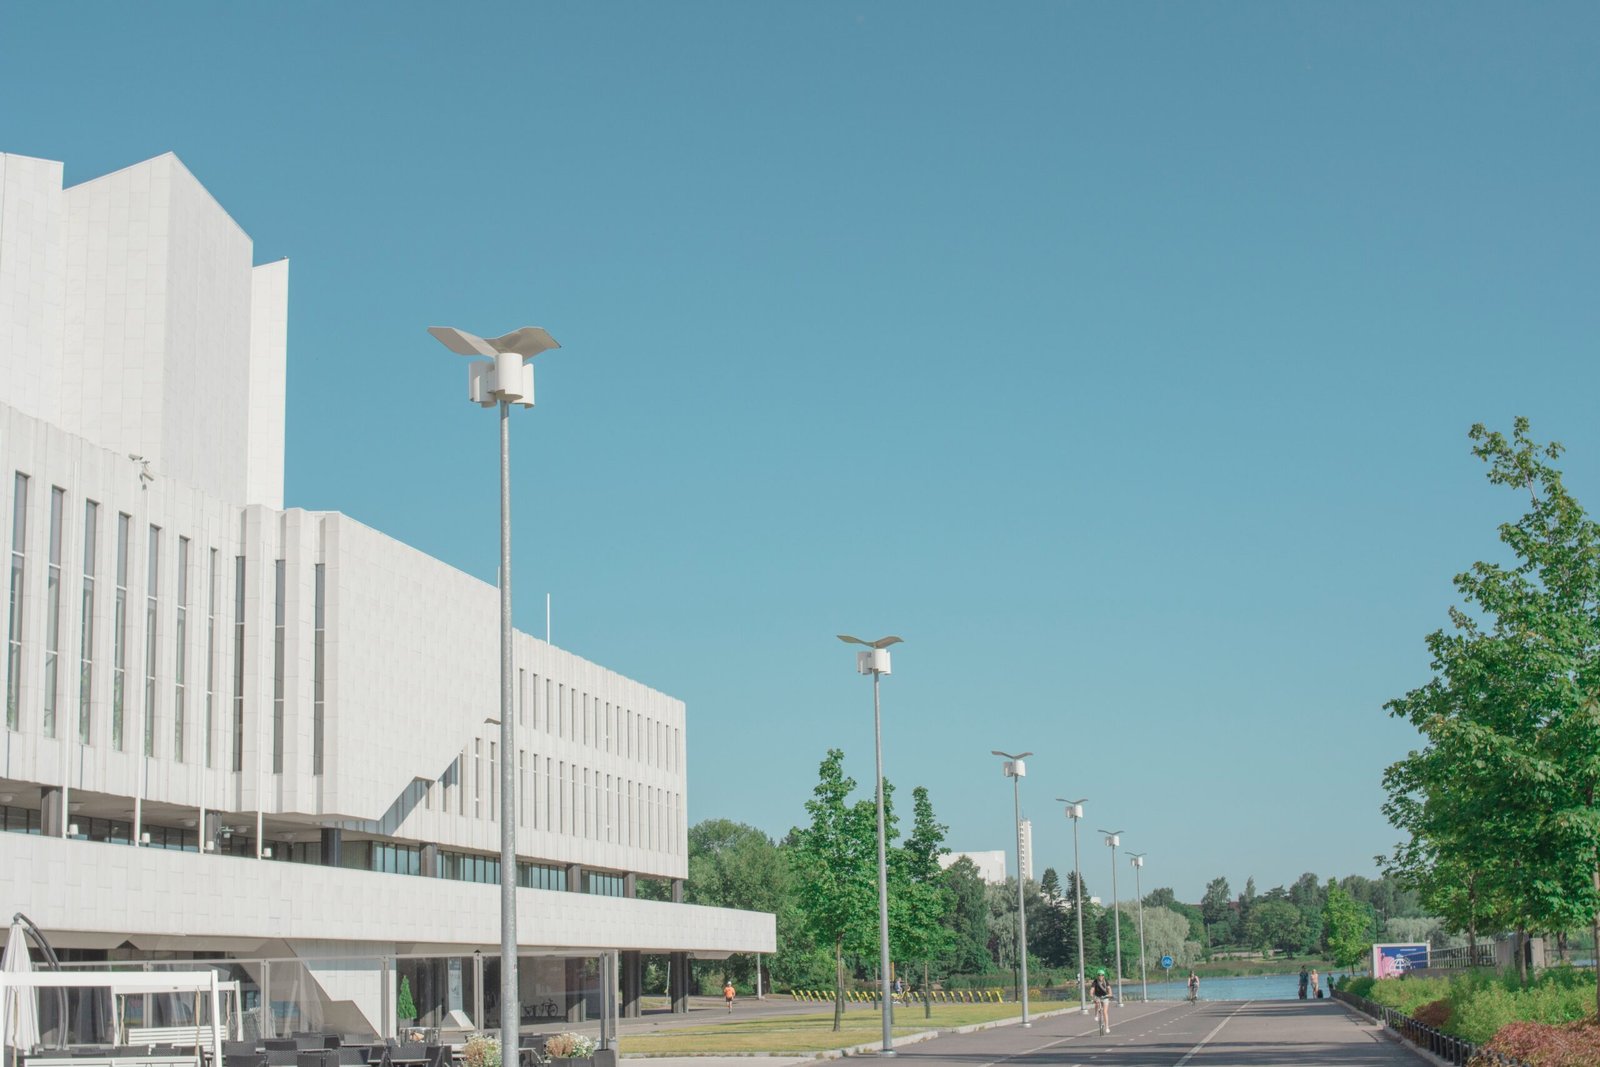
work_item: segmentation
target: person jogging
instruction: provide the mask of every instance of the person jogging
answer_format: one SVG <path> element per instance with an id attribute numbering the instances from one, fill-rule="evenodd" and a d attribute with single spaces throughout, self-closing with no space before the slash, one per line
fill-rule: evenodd
<path id="1" fill-rule="evenodd" d="M 1111 1030 L 1109 1015 L 1109 1005 L 1111 990 L 1106 971 L 1102 968 L 1096 970 L 1090 988 L 1090 992 L 1094 1000 L 1097 1019 L 1101 1034 L 1108 1034 Z"/>
<path id="2" fill-rule="evenodd" d="M 735 987 L 729 979 L 723 989 L 723 994 L 727 1007 L 728 1012 L 732 1013 L 735 996 Z"/>

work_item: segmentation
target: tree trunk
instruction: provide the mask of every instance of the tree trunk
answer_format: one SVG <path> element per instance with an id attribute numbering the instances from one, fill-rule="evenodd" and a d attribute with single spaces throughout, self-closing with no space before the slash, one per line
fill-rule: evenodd
<path id="1" fill-rule="evenodd" d="M 1600 911 L 1596 911 L 1591 923 L 1591 931 L 1595 941 L 1595 948 L 1594 955 L 1600 959 Z M 1597 891 L 1600 891 L 1600 867 L 1597 867 L 1593 874 L 1594 881 Z M 1596 993 L 1596 1011 L 1600 1014 L 1600 982 L 1597 982 Z"/>
<path id="2" fill-rule="evenodd" d="M 842 1018 L 844 1007 L 842 948 L 842 934 L 836 938 L 835 1007 L 833 1029 L 836 1033 L 842 1029 Z"/>
<path id="3" fill-rule="evenodd" d="M 1515 945 L 1517 956 L 1517 966 L 1519 978 L 1523 986 L 1527 985 L 1528 976 L 1526 954 L 1527 956 L 1528 933 L 1523 927 L 1519 926 L 1516 931 Z"/>
<path id="4" fill-rule="evenodd" d="M 925 1018 L 931 1019 L 931 996 L 929 980 L 929 965 L 925 959 L 924 966 L 923 994 L 925 1009 Z"/>

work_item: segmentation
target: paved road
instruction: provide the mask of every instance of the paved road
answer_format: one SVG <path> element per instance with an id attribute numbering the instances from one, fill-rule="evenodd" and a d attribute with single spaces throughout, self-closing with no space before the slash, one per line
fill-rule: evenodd
<path id="1" fill-rule="evenodd" d="M 1281 1067 L 1307 1065 L 1339 1067 L 1416 1067 L 1423 1062 L 1415 1053 L 1384 1036 L 1373 1024 L 1328 1001 L 1256 1001 L 1130 1004 L 1114 1011 L 1112 1034 L 1099 1035 L 1091 1018 L 1073 1011 L 1036 1021 L 1029 1030 L 1013 1025 L 899 1045 L 896 1058 L 907 1067 Z M 633 1060 L 642 1067 L 786 1067 L 803 1061 L 793 1057 L 681 1058 Z"/>

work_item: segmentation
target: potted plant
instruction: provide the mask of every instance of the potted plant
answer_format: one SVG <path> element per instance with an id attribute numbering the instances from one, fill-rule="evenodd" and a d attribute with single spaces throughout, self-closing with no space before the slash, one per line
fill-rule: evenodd
<path id="1" fill-rule="evenodd" d="M 402 976 L 397 996 L 396 1011 L 398 1028 L 403 1029 L 411 1026 L 415 1019 L 417 1012 L 408 977 Z"/>
<path id="2" fill-rule="evenodd" d="M 462 1048 L 461 1057 L 464 1067 L 501 1067 L 502 1061 L 500 1045 L 498 1039 L 482 1033 L 472 1035 Z"/>
<path id="3" fill-rule="evenodd" d="M 545 1053 L 550 1059 L 567 1061 L 566 1067 L 615 1067 L 616 1058 L 614 1049 L 599 1050 L 594 1039 L 586 1035 L 573 1032 L 565 1032 L 548 1037 L 545 1044 Z"/>

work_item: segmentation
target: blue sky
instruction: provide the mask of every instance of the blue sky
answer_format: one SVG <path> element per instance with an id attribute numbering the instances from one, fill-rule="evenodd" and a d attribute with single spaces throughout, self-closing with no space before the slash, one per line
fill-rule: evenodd
<path id="1" fill-rule="evenodd" d="M 1452 574 L 1495 550 L 1494 527 L 1517 507 L 1468 454 L 1467 427 L 1530 415 L 1537 433 L 1567 442 L 1571 485 L 1600 508 L 1596 341 L 1600 333 L 1600 89 L 1594 5 L 890 3 L 88 5 L 0 3 L 0 150 L 64 160 L 70 183 L 173 150 L 254 238 L 258 261 L 291 257 L 288 504 L 340 510 L 490 581 L 497 561 L 495 419 L 464 401 L 464 367 L 424 334 L 435 323 L 494 333 L 538 322 L 566 345 L 538 361 L 538 407 L 513 424 L 516 621 L 537 634 L 551 592 L 556 643 L 688 701 L 691 818 L 736 817 L 779 835 L 799 820 L 825 748 L 839 745 L 864 786 L 872 779 L 871 693 L 835 632 L 903 635 L 884 693 L 886 774 L 902 789 L 927 784 L 956 849 L 1009 848 L 1010 789 L 989 749 L 1035 750 L 1023 791 L 1040 865 L 1071 866 L 1071 831 L 1052 797 L 1089 796 L 1088 827 L 1123 828 L 1126 846 L 1149 853 L 1144 881 L 1196 900 L 1211 876 L 1270 887 L 1303 873 L 1367 873 L 1396 837 L 1379 813 L 1381 769 L 1415 742 L 1380 706 L 1428 677 L 1423 635 L 1444 622 Z M 1089 834 L 1084 877 L 1100 893 L 1111 861 Z"/>

